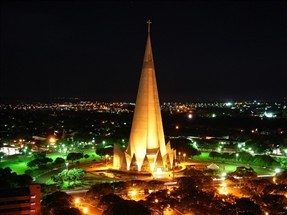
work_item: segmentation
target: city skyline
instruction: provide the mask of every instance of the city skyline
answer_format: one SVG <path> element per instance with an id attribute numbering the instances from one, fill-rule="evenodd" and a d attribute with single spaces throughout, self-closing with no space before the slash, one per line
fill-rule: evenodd
<path id="1" fill-rule="evenodd" d="M 150 18 L 153 23 L 151 26 L 154 45 L 155 66 L 160 94 L 160 101 L 186 101 L 227 99 L 260 99 L 273 100 L 286 98 L 286 30 L 286 5 L 283 1 L 269 2 L 165 2 L 150 3 L 133 1 L 121 3 L 111 2 L 28 2 L 13 2 L 3 1 L 1 9 L 1 90 L 0 97 L 35 98 L 70 97 L 82 97 L 110 101 L 135 101 L 144 48 L 146 21 Z"/>

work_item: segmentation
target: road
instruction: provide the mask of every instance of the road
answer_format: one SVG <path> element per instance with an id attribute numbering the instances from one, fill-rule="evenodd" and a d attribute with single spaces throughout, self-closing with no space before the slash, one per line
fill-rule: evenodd
<path id="1" fill-rule="evenodd" d="M 64 166 L 63 168 L 56 168 L 49 170 L 46 171 L 35 177 L 34 176 L 35 180 L 36 183 L 45 184 L 51 179 L 51 176 L 55 175 L 62 171 L 64 168 L 65 170 Z"/>

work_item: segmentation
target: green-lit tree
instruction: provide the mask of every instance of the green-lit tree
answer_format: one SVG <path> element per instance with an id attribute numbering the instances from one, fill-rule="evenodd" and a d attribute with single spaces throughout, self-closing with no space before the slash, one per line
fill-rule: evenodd
<path id="1" fill-rule="evenodd" d="M 38 168 L 45 168 L 49 162 L 50 163 L 54 161 L 50 158 L 44 157 L 46 158 L 37 158 L 27 163 L 27 166 L 31 168 L 35 167 Z"/>
<path id="2" fill-rule="evenodd" d="M 74 185 L 75 184 L 81 180 L 85 175 L 85 171 L 83 169 L 79 169 L 76 168 L 68 170 L 66 169 L 56 175 L 52 176 L 52 180 L 60 185 L 61 185 L 65 182 L 68 182 L 69 185 L 72 181 Z"/>

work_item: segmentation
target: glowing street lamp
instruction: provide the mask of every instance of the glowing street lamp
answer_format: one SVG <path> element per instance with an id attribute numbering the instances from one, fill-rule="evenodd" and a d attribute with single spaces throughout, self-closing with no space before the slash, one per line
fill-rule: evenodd
<path id="1" fill-rule="evenodd" d="M 134 196 L 137 195 L 137 191 L 136 190 L 132 190 L 131 192 L 130 190 L 130 194 Z"/>
<path id="2" fill-rule="evenodd" d="M 227 188 L 227 184 L 224 182 L 220 184 L 221 188 L 219 192 L 222 194 L 226 195 L 227 193 L 228 195 Z"/>
<path id="3" fill-rule="evenodd" d="M 282 171 L 278 168 L 276 168 L 275 171 L 276 174 L 280 173 Z"/>
<path id="4" fill-rule="evenodd" d="M 89 211 L 87 207 L 84 207 L 83 209 L 83 213 L 86 214 L 88 214 L 88 210 Z"/>
<path id="5" fill-rule="evenodd" d="M 54 145 L 56 143 L 56 139 L 54 137 L 50 137 L 49 139 L 49 143 L 52 145 Z"/>
<path id="6" fill-rule="evenodd" d="M 67 171 L 68 170 L 69 162 L 66 162 L 65 164 L 66 166 Z"/>
<path id="7" fill-rule="evenodd" d="M 184 159 L 184 163 L 185 161 L 186 153 L 184 153 L 183 155 Z"/>
<path id="8" fill-rule="evenodd" d="M 81 199 L 77 198 L 75 200 L 75 204 L 79 204 L 80 200 Z"/>

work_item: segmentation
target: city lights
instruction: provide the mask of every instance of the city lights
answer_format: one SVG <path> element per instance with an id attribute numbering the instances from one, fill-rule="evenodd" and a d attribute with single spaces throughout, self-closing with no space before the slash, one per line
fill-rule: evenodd
<path id="1" fill-rule="evenodd" d="M 238 1 L 220 1 L 215 3 L 178 1 L 164 3 L 128 1 L 125 5 L 107 1 L 78 1 L 74 3 L 41 1 L 34 3 L 3 1 L 1 13 L 1 54 L 4 63 L 1 64 L 0 119 L 0 214 L 76 214 L 89 215 L 112 214 L 156 214 L 160 215 L 195 214 L 287 214 L 287 156 L 286 37 L 286 0 L 274 1 Z M 136 23 L 144 13 L 158 19 L 142 23 Z"/>

